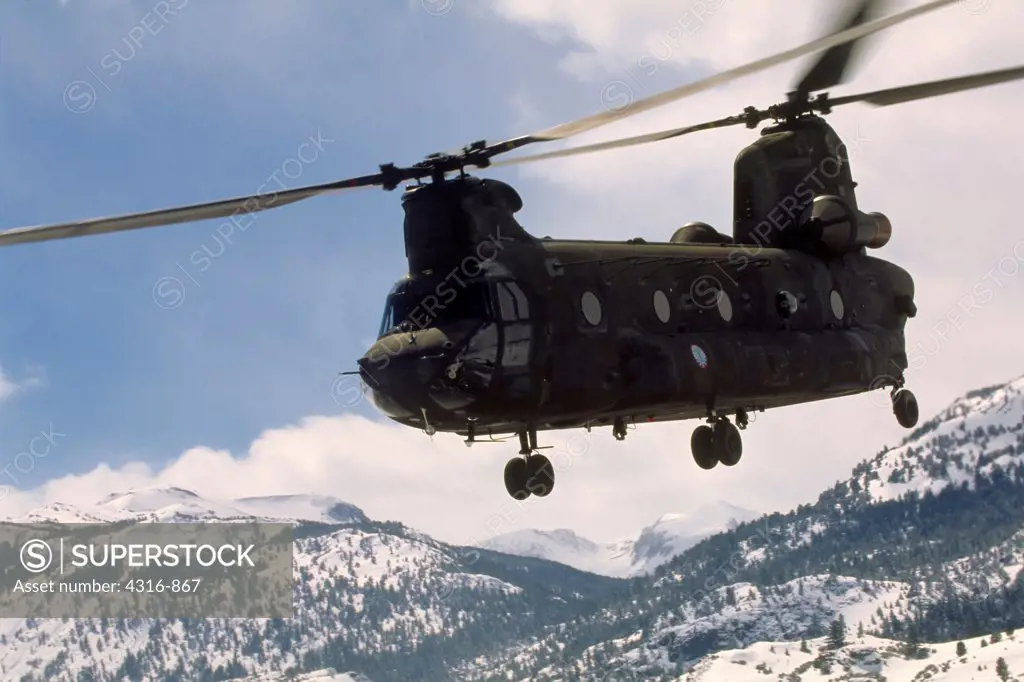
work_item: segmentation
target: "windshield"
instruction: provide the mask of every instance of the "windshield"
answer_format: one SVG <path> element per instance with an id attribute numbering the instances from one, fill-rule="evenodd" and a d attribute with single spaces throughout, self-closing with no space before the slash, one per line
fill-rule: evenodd
<path id="1" fill-rule="evenodd" d="M 480 320 L 491 319 L 491 305 L 488 285 L 484 282 L 470 282 L 461 288 L 456 281 L 432 286 L 416 286 L 408 282 L 398 286 L 388 296 L 378 336 L 382 337 L 395 328 L 419 329 L 466 320 Z"/>

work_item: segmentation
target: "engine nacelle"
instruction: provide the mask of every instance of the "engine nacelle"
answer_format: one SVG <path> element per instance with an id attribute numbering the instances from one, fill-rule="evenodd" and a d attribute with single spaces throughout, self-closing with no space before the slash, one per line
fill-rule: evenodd
<path id="1" fill-rule="evenodd" d="M 877 249 L 887 244 L 893 234 L 890 220 L 882 213 L 866 213 L 853 209 L 837 195 L 819 195 L 807 206 L 800 219 L 795 247 L 834 256 L 839 256 L 858 251 L 863 248 Z"/>

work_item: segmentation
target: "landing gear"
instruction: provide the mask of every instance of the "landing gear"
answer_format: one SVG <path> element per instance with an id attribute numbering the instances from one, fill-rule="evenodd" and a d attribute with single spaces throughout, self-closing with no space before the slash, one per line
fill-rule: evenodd
<path id="1" fill-rule="evenodd" d="M 900 387 L 894 389 L 891 394 L 892 408 L 898 422 L 903 427 L 909 429 L 916 426 L 919 416 L 919 408 L 917 400 L 913 393 L 907 389 Z"/>
<path id="2" fill-rule="evenodd" d="M 504 472 L 504 484 L 509 495 L 520 502 L 533 495 L 540 497 L 545 497 L 550 494 L 554 487 L 555 477 L 553 465 L 548 458 L 538 452 L 536 433 L 535 429 L 531 428 L 519 434 L 520 444 L 520 456 L 512 459 L 506 464 Z"/>
<path id="3" fill-rule="evenodd" d="M 615 417 L 613 424 L 613 431 L 612 429 L 613 437 L 618 441 L 623 441 L 627 434 L 627 426 L 625 420 L 621 417 Z"/>
<path id="4" fill-rule="evenodd" d="M 711 426 L 705 425 L 701 425 L 696 428 L 691 437 L 691 449 L 694 460 L 699 467 L 706 470 L 712 469 L 717 465 L 718 461 L 715 451 L 714 444 L 714 430 Z"/>
<path id="5" fill-rule="evenodd" d="M 691 437 L 691 451 L 696 464 L 701 468 L 707 470 L 713 469 L 718 463 L 728 466 L 735 466 L 740 460 L 742 456 L 742 438 L 738 428 L 729 421 L 726 416 L 709 417 L 709 425 L 698 426 L 694 431 Z M 738 411 L 736 420 L 740 423 L 741 428 L 747 426 L 746 412 Z"/>

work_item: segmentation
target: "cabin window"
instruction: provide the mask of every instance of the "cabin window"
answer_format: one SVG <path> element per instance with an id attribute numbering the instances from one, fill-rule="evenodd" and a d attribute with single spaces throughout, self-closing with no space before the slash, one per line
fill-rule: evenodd
<path id="1" fill-rule="evenodd" d="M 656 316 L 661 323 L 665 323 L 669 322 L 671 314 L 671 306 L 667 296 L 662 290 L 656 290 L 653 296 L 653 305 Z"/>
<path id="2" fill-rule="evenodd" d="M 499 306 L 502 320 L 507 321 L 520 321 L 529 319 L 529 309 L 527 297 L 518 285 L 513 282 L 496 282 Z"/>
<path id="3" fill-rule="evenodd" d="M 845 310 L 844 302 L 842 297 L 838 291 L 832 289 L 830 296 L 830 304 L 833 315 L 838 320 L 842 320 L 844 316 Z"/>
<path id="4" fill-rule="evenodd" d="M 506 326 L 504 329 L 505 343 L 502 363 L 505 368 L 516 368 L 528 366 L 529 361 L 531 331 L 529 325 L 520 324 Z"/>
<path id="5" fill-rule="evenodd" d="M 723 290 L 719 290 L 717 294 L 717 309 L 723 321 L 730 322 L 733 317 L 733 308 L 731 300 L 727 293 Z"/>
<path id="6" fill-rule="evenodd" d="M 585 291 L 581 298 L 581 312 L 588 323 L 592 326 L 599 326 L 603 318 L 603 313 L 600 301 L 593 292 Z"/>

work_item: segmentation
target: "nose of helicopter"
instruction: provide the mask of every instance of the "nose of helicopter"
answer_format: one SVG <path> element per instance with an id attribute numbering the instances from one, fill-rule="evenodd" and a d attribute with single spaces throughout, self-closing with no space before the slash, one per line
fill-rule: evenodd
<path id="1" fill-rule="evenodd" d="M 426 329 L 421 331 L 391 334 L 380 339 L 357 361 L 360 371 L 360 376 L 373 393 L 374 404 L 385 414 L 396 419 L 419 418 L 423 410 L 431 407 L 429 386 L 444 372 L 453 345 L 446 335 L 438 329 Z"/>

